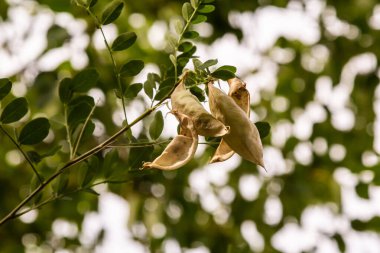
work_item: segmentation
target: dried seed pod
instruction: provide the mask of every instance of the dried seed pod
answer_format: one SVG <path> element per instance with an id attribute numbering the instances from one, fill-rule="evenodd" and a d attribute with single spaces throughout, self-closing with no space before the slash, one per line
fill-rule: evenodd
<path id="1" fill-rule="evenodd" d="M 247 89 L 246 90 L 246 85 L 243 81 L 238 78 L 234 77 L 236 78 L 229 79 L 228 82 L 229 86 L 229 90 L 228 95 L 233 98 L 233 99 L 238 105 L 241 109 L 246 112 L 248 117 L 249 117 L 250 113 L 250 95 Z"/>
<path id="2" fill-rule="evenodd" d="M 171 111 L 177 118 L 180 122 L 180 134 L 173 139 L 168 145 L 160 156 L 159 156 L 152 162 L 147 162 L 143 164 L 143 168 L 155 168 L 163 170 L 173 170 L 177 169 L 181 167 L 190 161 L 193 157 L 195 153 L 198 143 L 198 136 L 195 130 L 192 120 L 186 115 L 180 113 L 176 111 Z"/>
<path id="3" fill-rule="evenodd" d="M 228 80 L 229 90 L 228 94 L 245 113 L 249 118 L 250 112 L 250 94 L 246 88 L 246 84 L 241 80 L 237 78 L 233 78 Z M 224 139 L 222 139 L 210 162 L 211 163 L 224 161 L 232 157 L 235 152 L 230 148 Z"/>
<path id="4" fill-rule="evenodd" d="M 214 116 L 225 124 L 230 126 L 230 132 L 223 137 L 224 140 L 230 148 L 245 159 L 261 166 L 264 168 L 263 157 L 263 149 L 259 133 L 256 127 L 249 119 L 244 111 L 237 105 L 233 99 L 211 84 L 213 83 L 208 83 L 209 93 L 209 102 L 211 111 Z"/>
<path id="5" fill-rule="evenodd" d="M 171 101 L 173 110 L 177 110 L 178 112 L 186 115 L 190 117 L 194 124 L 195 129 L 199 135 L 206 136 L 215 137 L 222 136 L 228 133 L 230 127 L 227 127 L 221 122 L 215 118 L 209 113 L 206 111 L 199 101 L 190 91 L 186 90 L 183 80 L 175 89 L 171 96 Z"/>

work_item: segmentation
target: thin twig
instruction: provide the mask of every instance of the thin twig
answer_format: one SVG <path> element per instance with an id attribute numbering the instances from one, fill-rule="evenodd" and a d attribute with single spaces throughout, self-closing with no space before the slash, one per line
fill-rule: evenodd
<path id="1" fill-rule="evenodd" d="M 73 156 L 75 157 L 77 150 L 79 147 L 80 142 L 82 138 L 83 134 L 88 123 L 96 107 L 96 105 L 95 103 L 91 110 L 84 123 L 79 134 L 74 146 L 73 152 Z"/>
<path id="2" fill-rule="evenodd" d="M 27 155 L 22 148 L 12 136 L 1 126 L 0 125 L 0 130 L 6 135 L 17 148 L 22 154 L 31 167 L 38 179 L 42 185 L 43 179 L 39 174 L 37 170 L 33 164 L 33 163 Z"/>
<path id="3" fill-rule="evenodd" d="M 106 148 L 125 132 L 129 130 L 133 126 L 156 110 L 159 106 L 163 104 L 165 100 L 169 98 L 173 91 L 186 75 L 186 73 L 173 87 L 166 96 L 161 99 L 156 105 L 148 109 L 133 121 L 129 124 L 124 126 L 117 132 L 102 143 L 81 155 L 73 159 L 68 162 L 47 179 L 40 184 L 37 188 L 26 197 L 11 211 L 2 219 L 0 221 L 0 226 L 8 221 L 13 219 L 17 217 L 17 212 L 21 209 L 32 199 L 39 193 L 55 179 L 65 171 L 69 168 L 79 163 Z"/>

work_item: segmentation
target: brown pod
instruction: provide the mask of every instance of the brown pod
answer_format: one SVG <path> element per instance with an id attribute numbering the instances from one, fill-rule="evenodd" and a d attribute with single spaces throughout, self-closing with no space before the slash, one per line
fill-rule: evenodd
<path id="1" fill-rule="evenodd" d="M 192 120 L 187 116 L 176 111 L 171 112 L 175 115 L 180 122 L 180 134 L 173 139 L 168 145 L 160 156 L 159 156 L 152 162 L 147 162 L 143 164 L 143 169 L 149 168 L 155 168 L 163 170 L 174 170 L 179 168 L 183 166 L 190 161 L 193 157 L 195 153 L 198 143 L 198 136 L 195 130 Z"/>
<path id="2" fill-rule="evenodd" d="M 250 112 L 250 94 L 246 88 L 246 84 L 241 80 L 237 78 L 233 78 L 228 80 L 229 90 L 228 94 L 236 103 L 247 115 L 249 118 Z M 210 162 L 211 163 L 224 161 L 232 157 L 235 152 L 230 148 L 226 142 L 222 139 Z"/>
<path id="3" fill-rule="evenodd" d="M 229 79 L 228 82 L 229 86 L 229 90 L 228 95 L 233 98 L 234 101 L 238 104 L 241 109 L 246 112 L 248 117 L 249 117 L 250 113 L 250 95 L 247 89 L 246 90 L 246 85 L 243 81 L 238 78 L 234 77 L 236 78 Z"/>
<path id="4" fill-rule="evenodd" d="M 173 92 L 171 96 L 172 109 L 177 111 L 188 116 L 192 119 L 195 128 L 198 134 L 204 136 L 216 137 L 225 135 L 229 131 L 229 127 L 227 127 L 221 122 L 215 118 L 209 113 L 207 112 L 196 97 L 189 91 L 185 88 L 183 80 L 179 84 Z"/>
<path id="5" fill-rule="evenodd" d="M 217 88 L 210 82 L 208 85 L 209 91 L 209 99 L 210 109 L 213 115 L 219 120 L 225 124 L 230 126 L 230 132 L 223 137 L 223 139 L 233 151 L 237 153 L 245 159 L 261 166 L 264 168 L 263 157 L 263 149 L 259 133 L 256 127 L 249 119 L 246 112 L 238 106 L 234 100 Z"/>

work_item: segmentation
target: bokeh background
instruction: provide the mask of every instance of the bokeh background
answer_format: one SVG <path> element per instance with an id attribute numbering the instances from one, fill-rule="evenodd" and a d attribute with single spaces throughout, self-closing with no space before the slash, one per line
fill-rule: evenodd
<path id="1" fill-rule="evenodd" d="M 215 145 L 199 145 L 195 159 L 179 170 L 169 172 L 137 170 L 142 162 L 150 160 L 162 151 L 162 146 L 127 149 L 122 148 L 97 154 L 87 165 L 103 171 L 98 182 L 105 176 L 124 183 L 100 184 L 92 188 L 101 196 L 78 191 L 30 212 L 0 227 L 0 252 L 165 252 L 169 253 L 244 252 L 324 252 L 380 253 L 380 177 L 379 164 L 380 142 L 380 95 L 378 59 L 380 55 L 380 4 L 375 0 L 299 0 L 295 1 L 273 0 L 215 0 L 216 11 L 209 15 L 206 23 L 194 27 L 202 36 L 196 42 L 199 60 L 218 59 L 220 65 L 233 65 L 251 93 L 251 117 L 253 121 L 268 121 L 272 127 L 270 135 L 263 140 L 266 172 L 236 155 L 226 162 L 209 165 L 208 161 L 215 150 Z M 116 81 L 109 56 L 100 33 L 89 16 L 68 0 L 0 0 L 0 77 L 8 77 L 14 81 L 12 96 L 26 96 L 30 105 L 29 118 L 40 114 L 48 117 L 52 125 L 52 132 L 38 148 L 44 152 L 58 147 L 59 151 L 39 164 L 39 169 L 48 175 L 67 160 L 67 146 L 62 125 L 62 107 L 58 99 L 58 81 L 86 67 L 95 67 L 100 74 L 99 83 L 87 93 L 98 101 L 94 115 L 95 133 L 81 148 L 82 152 L 96 145 L 121 127 L 123 119 L 121 107 L 114 94 Z M 130 82 L 144 82 L 150 72 L 160 73 L 161 69 L 170 65 L 166 47 L 165 33 L 171 29 L 171 21 L 180 16 L 183 1 L 159 0 L 126 1 L 122 16 L 115 23 L 103 27 L 107 38 L 111 43 L 121 32 L 134 31 L 139 36 L 136 43 L 128 52 L 115 55 L 118 61 L 132 58 L 143 59 L 146 64 L 144 70 Z M 12 143 L 0 136 L 0 213 L 3 218 L 30 190 L 33 174 Z M 133 119 L 149 106 L 146 95 L 141 91 L 137 97 L 127 101 L 128 118 Z M 177 125 L 172 116 L 166 115 L 162 141 L 175 136 Z M 132 128 L 133 137 L 146 140 L 151 117 Z M 70 178 L 69 188 L 74 191 L 81 168 L 79 164 L 63 176 Z M 109 1 L 99 0 L 93 11 L 101 13 Z M 170 109 L 161 107 L 165 115 Z"/>

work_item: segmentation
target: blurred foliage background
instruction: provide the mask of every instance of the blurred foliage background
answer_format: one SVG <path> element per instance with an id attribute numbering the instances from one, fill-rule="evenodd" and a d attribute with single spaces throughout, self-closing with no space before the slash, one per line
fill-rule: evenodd
<path id="1" fill-rule="evenodd" d="M 287 1 L 277 0 L 246 1 L 215 0 L 216 11 L 208 15 L 207 25 L 195 28 L 207 35 L 196 40 L 200 59 L 217 58 L 222 63 L 236 66 L 240 77 L 247 82 L 252 98 L 253 119 L 269 121 L 272 127 L 271 135 L 263 140 L 268 174 L 236 156 L 227 163 L 206 165 L 215 148 L 206 144 L 190 163 L 176 172 L 140 171 L 141 161 L 149 161 L 163 150 L 163 145 L 127 149 L 120 148 L 98 154 L 86 161 L 73 167 L 40 196 L 47 200 L 55 189 L 61 189 L 64 196 L 0 227 L 1 252 L 263 252 L 377 252 L 380 247 L 379 202 L 380 196 L 379 143 L 379 71 L 380 7 L 375 0 L 324 1 L 320 0 Z M 94 110 L 98 134 L 88 137 L 78 152 L 86 151 L 117 131 L 121 126 L 120 105 L 114 94 L 117 84 L 111 61 L 94 22 L 85 11 L 69 1 L 41 0 L 8 1 L 0 0 L 0 35 L 2 76 L 13 80 L 12 97 L 26 96 L 30 107 L 29 119 L 39 114 L 48 117 L 54 134 L 35 148 L 40 154 L 53 153 L 38 164 L 38 170 L 46 177 L 69 159 L 63 121 L 63 109 L 58 98 L 58 84 L 64 77 L 72 76 L 85 67 L 95 68 L 100 76 L 94 94 L 103 94 L 105 101 Z M 109 40 L 126 31 L 134 31 L 138 36 L 136 44 L 128 51 L 115 55 L 116 60 L 140 59 L 153 71 L 163 71 L 171 65 L 166 49 L 164 34 L 172 18 L 180 16 L 183 1 L 159 0 L 127 1 L 119 19 L 104 28 Z M 0 216 L 3 217 L 23 199 L 35 185 L 33 173 L 8 139 L 0 134 L 0 197 L 1 201 Z M 126 101 L 131 120 L 148 105 L 141 92 L 137 97 Z M 93 171 L 92 181 L 95 185 L 104 179 L 113 182 L 92 187 L 100 196 L 87 189 L 76 190 L 87 170 Z M 148 118 L 133 134 L 136 140 L 149 141 L 148 131 L 152 118 Z M 109 2 L 105 0 L 99 0 L 93 11 L 100 14 Z M 140 76 L 123 80 L 128 83 L 145 82 L 147 72 Z M 31 47 L 34 36 L 43 38 Z M 18 24 L 28 29 L 16 30 Z"/>

